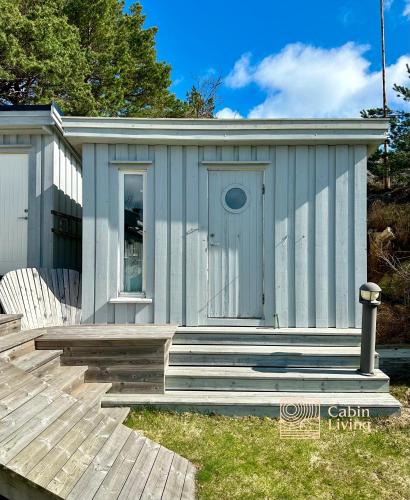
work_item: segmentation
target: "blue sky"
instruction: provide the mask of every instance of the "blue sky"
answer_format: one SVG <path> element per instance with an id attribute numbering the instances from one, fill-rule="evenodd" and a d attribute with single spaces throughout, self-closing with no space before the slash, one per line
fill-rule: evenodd
<path id="1" fill-rule="evenodd" d="M 147 26 L 158 26 L 157 44 L 158 58 L 172 64 L 173 91 L 182 98 L 196 79 L 212 75 L 221 75 L 224 79 L 217 108 L 219 117 L 236 117 L 356 116 L 361 108 L 380 105 L 380 41 L 379 0 L 296 0 L 285 2 L 270 0 L 254 0 L 250 2 L 227 0 L 188 1 L 184 0 L 142 0 Z M 386 0 L 386 32 L 388 79 L 389 88 L 394 83 L 408 83 L 405 69 L 410 60 L 410 0 Z M 389 96 L 391 107 L 403 107 L 391 90 Z"/>

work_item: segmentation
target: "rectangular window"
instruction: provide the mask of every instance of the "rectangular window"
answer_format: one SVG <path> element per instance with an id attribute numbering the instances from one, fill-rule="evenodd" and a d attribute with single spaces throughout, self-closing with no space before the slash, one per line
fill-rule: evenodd
<path id="1" fill-rule="evenodd" d="M 135 293 L 140 294 L 144 292 L 144 191 L 145 177 L 144 173 L 132 173 L 122 172 L 123 183 L 122 184 L 122 198 L 121 208 L 122 222 L 121 226 L 122 232 L 122 253 L 121 257 L 122 277 L 122 284 L 121 291 L 125 293 Z"/>

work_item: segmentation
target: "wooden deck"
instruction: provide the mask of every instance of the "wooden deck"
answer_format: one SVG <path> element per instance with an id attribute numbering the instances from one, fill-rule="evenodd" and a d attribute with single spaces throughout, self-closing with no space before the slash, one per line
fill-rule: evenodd
<path id="1" fill-rule="evenodd" d="M 0 340 L 0 494 L 11 500 L 74 499 L 88 500 L 136 499 L 192 500 L 195 496 L 195 468 L 188 460 L 165 448 L 122 424 L 130 408 L 101 408 L 101 398 L 112 385 L 107 383 L 84 383 L 84 376 L 87 366 L 60 366 L 59 361 L 60 350 L 33 351 L 33 341 L 42 331 L 20 333 L 21 338 L 17 341 L 14 334 L 2 336 Z"/>

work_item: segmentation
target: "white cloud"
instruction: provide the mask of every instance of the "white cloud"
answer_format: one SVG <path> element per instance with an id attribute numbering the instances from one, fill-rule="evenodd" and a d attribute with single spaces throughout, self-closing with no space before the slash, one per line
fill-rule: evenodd
<path id="1" fill-rule="evenodd" d="M 218 111 L 215 115 L 215 117 L 219 119 L 239 119 L 243 118 L 240 114 L 240 113 L 228 107 L 226 107 Z"/>
<path id="2" fill-rule="evenodd" d="M 406 0 L 405 7 L 403 13 L 403 15 L 409 19 L 410 19 L 410 0 Z"/>
<path id="3" fill-rule="evenodd" d="M 250 118 L 285 117 L 338 117 L 357 116 L 363 108 L 381 107 L 381 75 L 379 71 L 370 71 L 370 61 L 364 56 L 369 47 L 350 42 L 340 47 L 327 49 L 297 43 L 286 46 L 278 53 L 270 55 L 255 65 L 251 64 L 251 54 L 245 54 L 236 62 L 232 71 L 225 80 L 225 84 L 232 88 L 240 88 L 254 83 L 267 94 L 265 100 L 248 112 Z M 394 83 L 400 84 L 407 83 L 406 63 L 410 63 L 410 55 L 404 55 L 387 69 L 388 88 L 391 89 Z M 400 102 L 401 107 L 405 106 L 404 102 L 397 97 L 393 90 L 389 91 L 389 102 L 392 107 Z"/>
<path id="4" fill-rule="evenodd" d="M 250 83 L 252 79 L 250 73 L 250 64 L 251 54 L 247 53 L 242 55 L 240 59 L 236 62 L 233 69 L 230 73 L 225 80 L 226 85 L 232 88 L 239 88 L 244 86 Z"/>
<path id="5" fill-rule="evenodd" d="M 394 0 L 385 0 L 384 5 L 386 11 L 390 10 L 390 9 L 392 5 Z"/>

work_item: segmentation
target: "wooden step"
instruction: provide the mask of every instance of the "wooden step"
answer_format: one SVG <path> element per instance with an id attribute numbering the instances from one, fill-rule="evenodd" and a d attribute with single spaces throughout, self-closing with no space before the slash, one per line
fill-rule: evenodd
<path id="1" fill-rule="evenodd" d="M 123 405 L 117 408 L 101 408 L 99 401 L 112 384 L 83 384 L 75 388 L 72 395 L 52 386 L 51 381 L 66 389 L 67 383 L 56 382 L 64 374 L 68 380 L 71 372 L 85 371 L 83 367 L 63 367 L 45 370 L 42 376 L 49 379 L 50 384 L 30 373 L 24 371 L 9 363 L 0 362 L 0 376 L 7 383 L 0 386 L 0 494 L 12 500 L 48 500 L 67 497 L 72 500 L 90 500 L 95 497 L 107 499 L 126 498 L 135 500 L 142 498 L 194 499 L 194 468 L 181 457 L 142 436 L 122 424 L 130 409 Z M 118 491 L 115 495 L 105 495 L 106 491 Z"/>
<path id="2" fill-rule="evenodd" d="M 360 346 L 361 335 L 361 331 L 357 329 L 313 328 L 295 328 L 277 329 L 261 327 L 179 327 L 173 339 L 173 344 L 187 344 L 230 345 L 291 345 L 310 346 L 314 345 L 319 346 L 349 346 L 356 347 Z"/>
<path id="3" fill-rule="evenodd" d="M 332 367 L 359 368 L 360 348 L 354 347 L 328 347 L 306 346 L 276 346 L 206 345 L 172 345 L 169 362 L 170 366 L 174 365 L 209 366 L 259 366 L 282 367 Z"/>
<path id="4" fill-rule="evenodd" d="M 15 378 L 15 383 L 11 383 L 7 386 L 3 385 L 0 396 L 1 400 L 0 415 L 0 420 L 18 408 L 23 404 L 32 400 L 35 396 L 43 391 L 47 388 L 47 384 L 34 377 L 27 378 L 26 377 L 19 379 Z"/>
<path id="5" fill-rule="evenodd" d="M 20 474 L 26 475 L 48 454 L 53 447 L 57 445 L 74 426 L 91 411 L 95 413 L 99 411 L 101 398 L 109 387 L 105 384 L 87 384 L 84 391 L 74 395 L 77 401 L 51 425 L 50 425 L 41 433 L 23 450 L 7 463 L 8 467 Z"/>
<path id="6" fill-rule="evenodd" d="M 16 430 L 10 429 L 5 439 L 0 442 L 0 462 L 6 464 L 10 461 L 40 434 L 51 425 L 72 406 L 76 404 L 76 400 L 66 393 L 62 393 L 52 401 L 40 411 L 39 411 L 22 427 Z"/>
<path id="7" fill-rule="evenodd" d="M 0 338 L 0 353 L 7 351 L 13 348 L 34 340 L 36 339 L 45 333 L 45 330 L 41 329 L 36 329 L 34 330 L 28 330 L 14 333 L 6 335 Z"/>
<path id="8" fill-rule="evenodd" d="M 320 403 L 320 415 L 327 418 L 331 407 L 332 413 L 349 407 L 357 409 L 368 410 L 370 416 L 385 416 L 400 413 L 401 405 L 394 397 L 387 393 L 334 393 L 308 392 L 301 394 L 290 392 L 240 392 L 228 393 L 224 391 L 168 391 L 164 394 L 107 394 L 102 398 L 102 407 L 115 407 L 123 405 L 127 407 L 136 408 L 154 407 L 161 410 L 183 412 L 214 413 L 233 416 L 245 416 L 250 415 L 275 418 L 280 417 L 280 405 L 284 403 L 305 404 Z"/>
<path id="9" fill-rule="evenodd" d="M 165 342 L 171 340 L 177 327 L 174 325 L 96 325 L 89 326 L 80 325 L 76 326 L 72 326 L 68 329 L 63 327 L 48 328 L 46 334 L 36 340 L 36 349 L 54 349 L 92 347 L 107 347 L 136 346 L 134 347 L 161 345 Z"/>
<path id="10" fill-rule="evenodd" d="M 0 443 L 12 432 L 17 430 L 24 425 L 33 417 L 42 410 L 51 404 L 52 402 L 60 397 L 61 391 L 51 387 L 45 387 L 43 390 L 32 397 L 28 400 L 22 399 L 22 405 L 20 402 L 17 408 L 3 416 L 0 422 Z"/>
<path id="11" fill-rule="evenodd" d="M 112 385 L 111 383 L 83 383 L 77 387 L 72 390 L 71 394 L 75 397 L 80 400 L 85 400 L 101 397 L 111 389 Z"/>
<path id="12" fill-rule="evenodd" d="M 11 362 L 24 355 L 35 351 L 34 340 L 28 340 L 30 341 L 18 345 L 11 348 L 0 353 L 0 360 L 7 362 Z"/>
<path id="13" fill-rule="evenodd" d="M 241 391 L 324 392 L 389 392 L 389 377 L 379 370 L 377 370 L 374 377 L 368 377 L 360 374 L 354 369 L 317 369 L 289 368 L 285 369 L 258 367 L 218 367 L 196 366 L 169 366 L 166 373 L 166 390 Z"/>
<path id="14" fill-rule="evenodd" d="M 30 372 L 52 386 L 62 391 L 71 392 L 80 385 L 84 383 L 85 372 L 87 371 L 87 366 L 52 366 L 51 368 L 44 366 Z"/>
<path id="15" fill-rule="evenodd" d="M 22 314 L 0 314 L 0 336 L 5 336 L 14 333 L 21 331 L 21 322 Z"/>
<path id="16" fill-rule="evenodd" d="M 13 364 L 19 368 L 27 372 L 31 372 L 45 366 L 48 368 L 61 365 L 59 359 L 63 351 L 57 350 L 50 350 L 46 351 L 34 351 L 19 357 L 14 360 Z"/>

